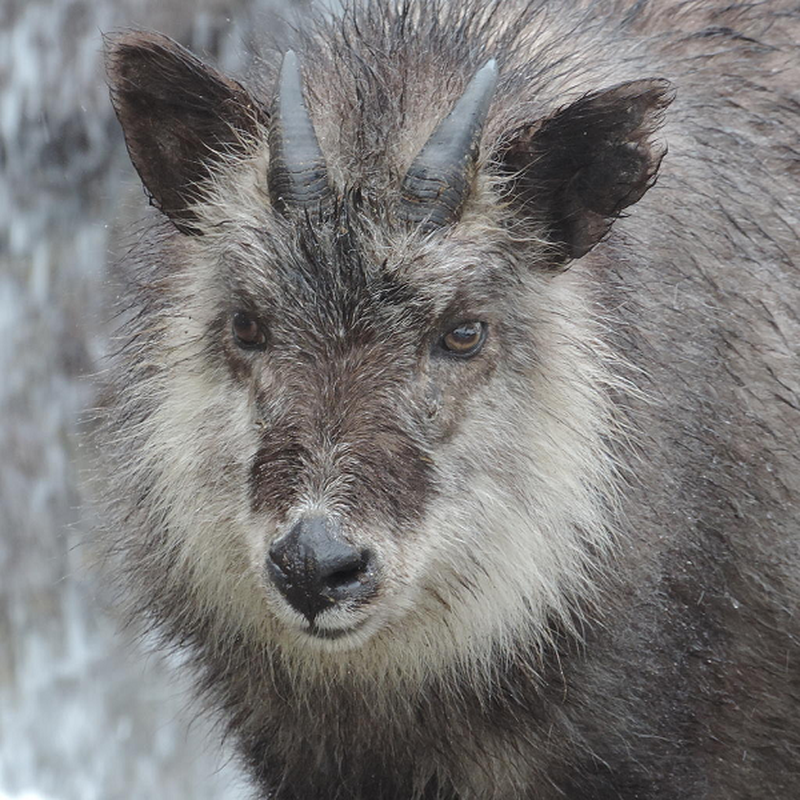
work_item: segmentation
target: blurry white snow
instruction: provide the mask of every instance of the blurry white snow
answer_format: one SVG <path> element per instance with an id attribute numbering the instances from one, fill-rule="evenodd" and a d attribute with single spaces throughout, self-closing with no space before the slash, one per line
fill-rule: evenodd
<path id="1" fill-rule="evenodd" d="M 240 771 L 205 720 L 193 723 L 185 681 L 171 680 L 161 660 L 140 658 L 117 630 L 116 620 L 105 612 L 110 599 L 97 585 L 85 532 L 90 523 L 76 473 L 80 454 L 77 429 L 82 410 L 94 403 L 89 375 L 99 369 L 105 335 L 100 308 L 115 218 L 126 216 L 124 175 L 131 175 L 103 76 L 101 32 L 133 27 L 164 30 L 205 53 L 215 47 L 225 68 L 242 73 L 248 65 L 244 40 L 261 27 L 256 20 L 283 0 L 0 0 L 0 800 L 241 800 L 247 793 Z M 133 188 L 136 209 L 144 208 L 139 187 Z"/>

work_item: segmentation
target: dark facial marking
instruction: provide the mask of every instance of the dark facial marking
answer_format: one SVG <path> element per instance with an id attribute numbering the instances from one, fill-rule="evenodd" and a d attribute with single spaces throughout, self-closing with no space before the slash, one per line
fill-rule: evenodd
<path id="1" fill-rule="evenodd" d="M 255 511 L 267 509 L 272 511 L 282 518 L 287 515 L 295 500 L 301 481 L 303 465 L 308 461 L 308 454 L 302 444 L 299 432 L 291 426 L 283 425 L 265 433 L 253 460 L 250 472 L 251 506 Z"/>
<path id="2" fill-rule="evenodd" d="M 282 522 L 301 495 L 337 503 L 354 523 L 369 526 L 380 520 L 399 532 L 413 528 L 413 519 L 422 513 L 433 482 L 424 407 L 424 387 L 418 368 L 421 360 L 430 358 L 430 301 L 403 278 L 390 274 L 364 250 L 357 225 L 341 209 L 337 226 L 309 226 L 301 220 L 282 239 L 263 243 L 274 253 L 267 278 L 261 286 L 247 285 L 247 270 L 231 277 L 226 292 L 241 299 L 244 319 L 234 319 L 234 335 L 243 340 L 256 336 L 252 325 L 260 318 L 270 318 L 269 332 L 259 325 L 269 345 L 268 360 L 256 360 L 240 352 L 242 345 L 230 349 L 229 362 L 248 361 L 251 376 L 270 375 L 282 386 L 279 407 L 275 412 L 276 399 L 268 394 L 258 400 L 271 410 L 250 470 L 252 509 L 270 512 Z"/>

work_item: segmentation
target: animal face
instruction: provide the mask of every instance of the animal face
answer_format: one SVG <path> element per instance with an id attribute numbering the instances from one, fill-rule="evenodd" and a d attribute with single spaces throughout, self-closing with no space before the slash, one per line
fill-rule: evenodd
<path id="1" fill-rule="evenodd" d="M 660 82 L 633 82 L 591 96 L 488 147 L 495 162 L 479 155 L 480 132 L 497 78 L 491 63 L 479 71 L 394 190 L 332 186 L 305 104 L 296 58 L 286 61 L 272 110 L 162 37 L 131 34 L 114 44 L 109 56 L 113 95 L 134 163 L 173 227 L 156 234 L 150 256 L 157 278 L 140 290 L 145 309 L 131 348 L 143 369 L 135 391 L 147 404 L 131 474 L 145 485 L 143 509 L 173 578 L 217 620 L 296 653 L 358 651 L 403 664 L 403 651 L 420 661 L 488 654 L 493 643 L 533 625 L 546 637 L 550 619 L 568 621 L 574 596 L 587 593 L 594 556 L 609 542 L 614 475 L 606 442 L 615 424 L 607 394 L 613 357 L 598 343 L 579 278 L 559 268 L 597 242 L 619 210 L 640 196 L 651 182 L 661 154 L 647 139 L 667 98 Z M 454 142 L 461 148 L 456 172 L 439 157 Z M 442 189 L 431 194 L 426 183 L 442 168 Z M 182 82 L 186 108 L 174 104 L 174 81 Z M 458 126 L 466 103 L 472 109 L 465 137 Z M 291 141 L 304 155 L 293 161 Z"/>
<path id="2" fill-rule="evenodd" d="M 345 228 L 342 217 L 312 226 L 270 221 L 265 208 L 263 225 L 235 228 L 233 223 L 190 241 L 170 279 L 170 310 L 159 319 L 159 403 L 146 425 L 151 432 L 146 469 L 156 475 L 170 540 L 204 602 L 235 616 L 237 624 L 288 646 L 335 652 L 430 637 L 430 650 L 453 650 L 465 637 L 488 641 L 523 622 L 520 603 L 532 596 L 542 616 L 563 607 L 571 585 L 587 578 L 589 543 L 606 541 L 602 487 L 608 476 L 589 457 L 589 448 L 600 446 L 593 429 L 599 414 L 609 417 L 596 379 L 603 376 L 602 353 L 583 347 L 582 312 L 569 285 L 575 278 L 527 270 L 508 249 L 508 233 L 499 227 L 480 236 L 466 226 L 439 238 L 387 231 L 365 221 Z"/>

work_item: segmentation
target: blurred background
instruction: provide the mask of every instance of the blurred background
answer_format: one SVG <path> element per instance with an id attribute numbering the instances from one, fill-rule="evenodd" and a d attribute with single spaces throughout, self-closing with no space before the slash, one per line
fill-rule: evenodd
<path id="1" fill-rule="evenodd" d="M 198 719 L 179 669 L 127 640 L 115 615 L 111 595 L 91 568 L 90 517 L 78 476 L 83 462 L 78 434 L 82 416 L 93 403 L 92 375 L 101 369 L 109 318 L 107 277 L 123 240 L 119 232 L 144 215 L 146 207 L 109 102 L 102 69 L 102 33 L 132 26 L 163 31 L 232 74 L 245 74 L 261 30 L 280 35 L 304 15 L 307 0 L 0 0 L 0 800 L 232 800 L 250 796 L 244 779 L 207 720 Z"/>

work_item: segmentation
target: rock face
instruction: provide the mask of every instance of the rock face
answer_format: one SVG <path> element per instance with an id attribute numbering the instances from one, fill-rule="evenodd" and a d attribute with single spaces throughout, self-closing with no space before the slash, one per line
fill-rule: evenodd
<path id="1" fill-rule="evenodd" d="M 0 797 L 32 792 L 52 800 L 219 798 L 229 800 L 244 795 L 233 768 L 222 764 L 203 724 L 186 733 L 187 696 L 154 659 L 145 660 L 120 639 L 117 621 L 102 613 L 106 596 L 87 567 L 93 555 L 82 543 L 86 519 L 79 479 L 78 426 L 94 402 L 88 376 L 100 368 L 104 279 L 120 245 L 114 231 L 130 191 L 138 194 L 108 98 L 103 72 L 101 32 L 128 27 L 159 28 L 239 71 L 246 70 L 249 31 L 273 22 L 271 0 L 200 0 L 191 4 L 176 0 L 7 0 L 0 8 L 0 394 L 0 744 Z"/>

